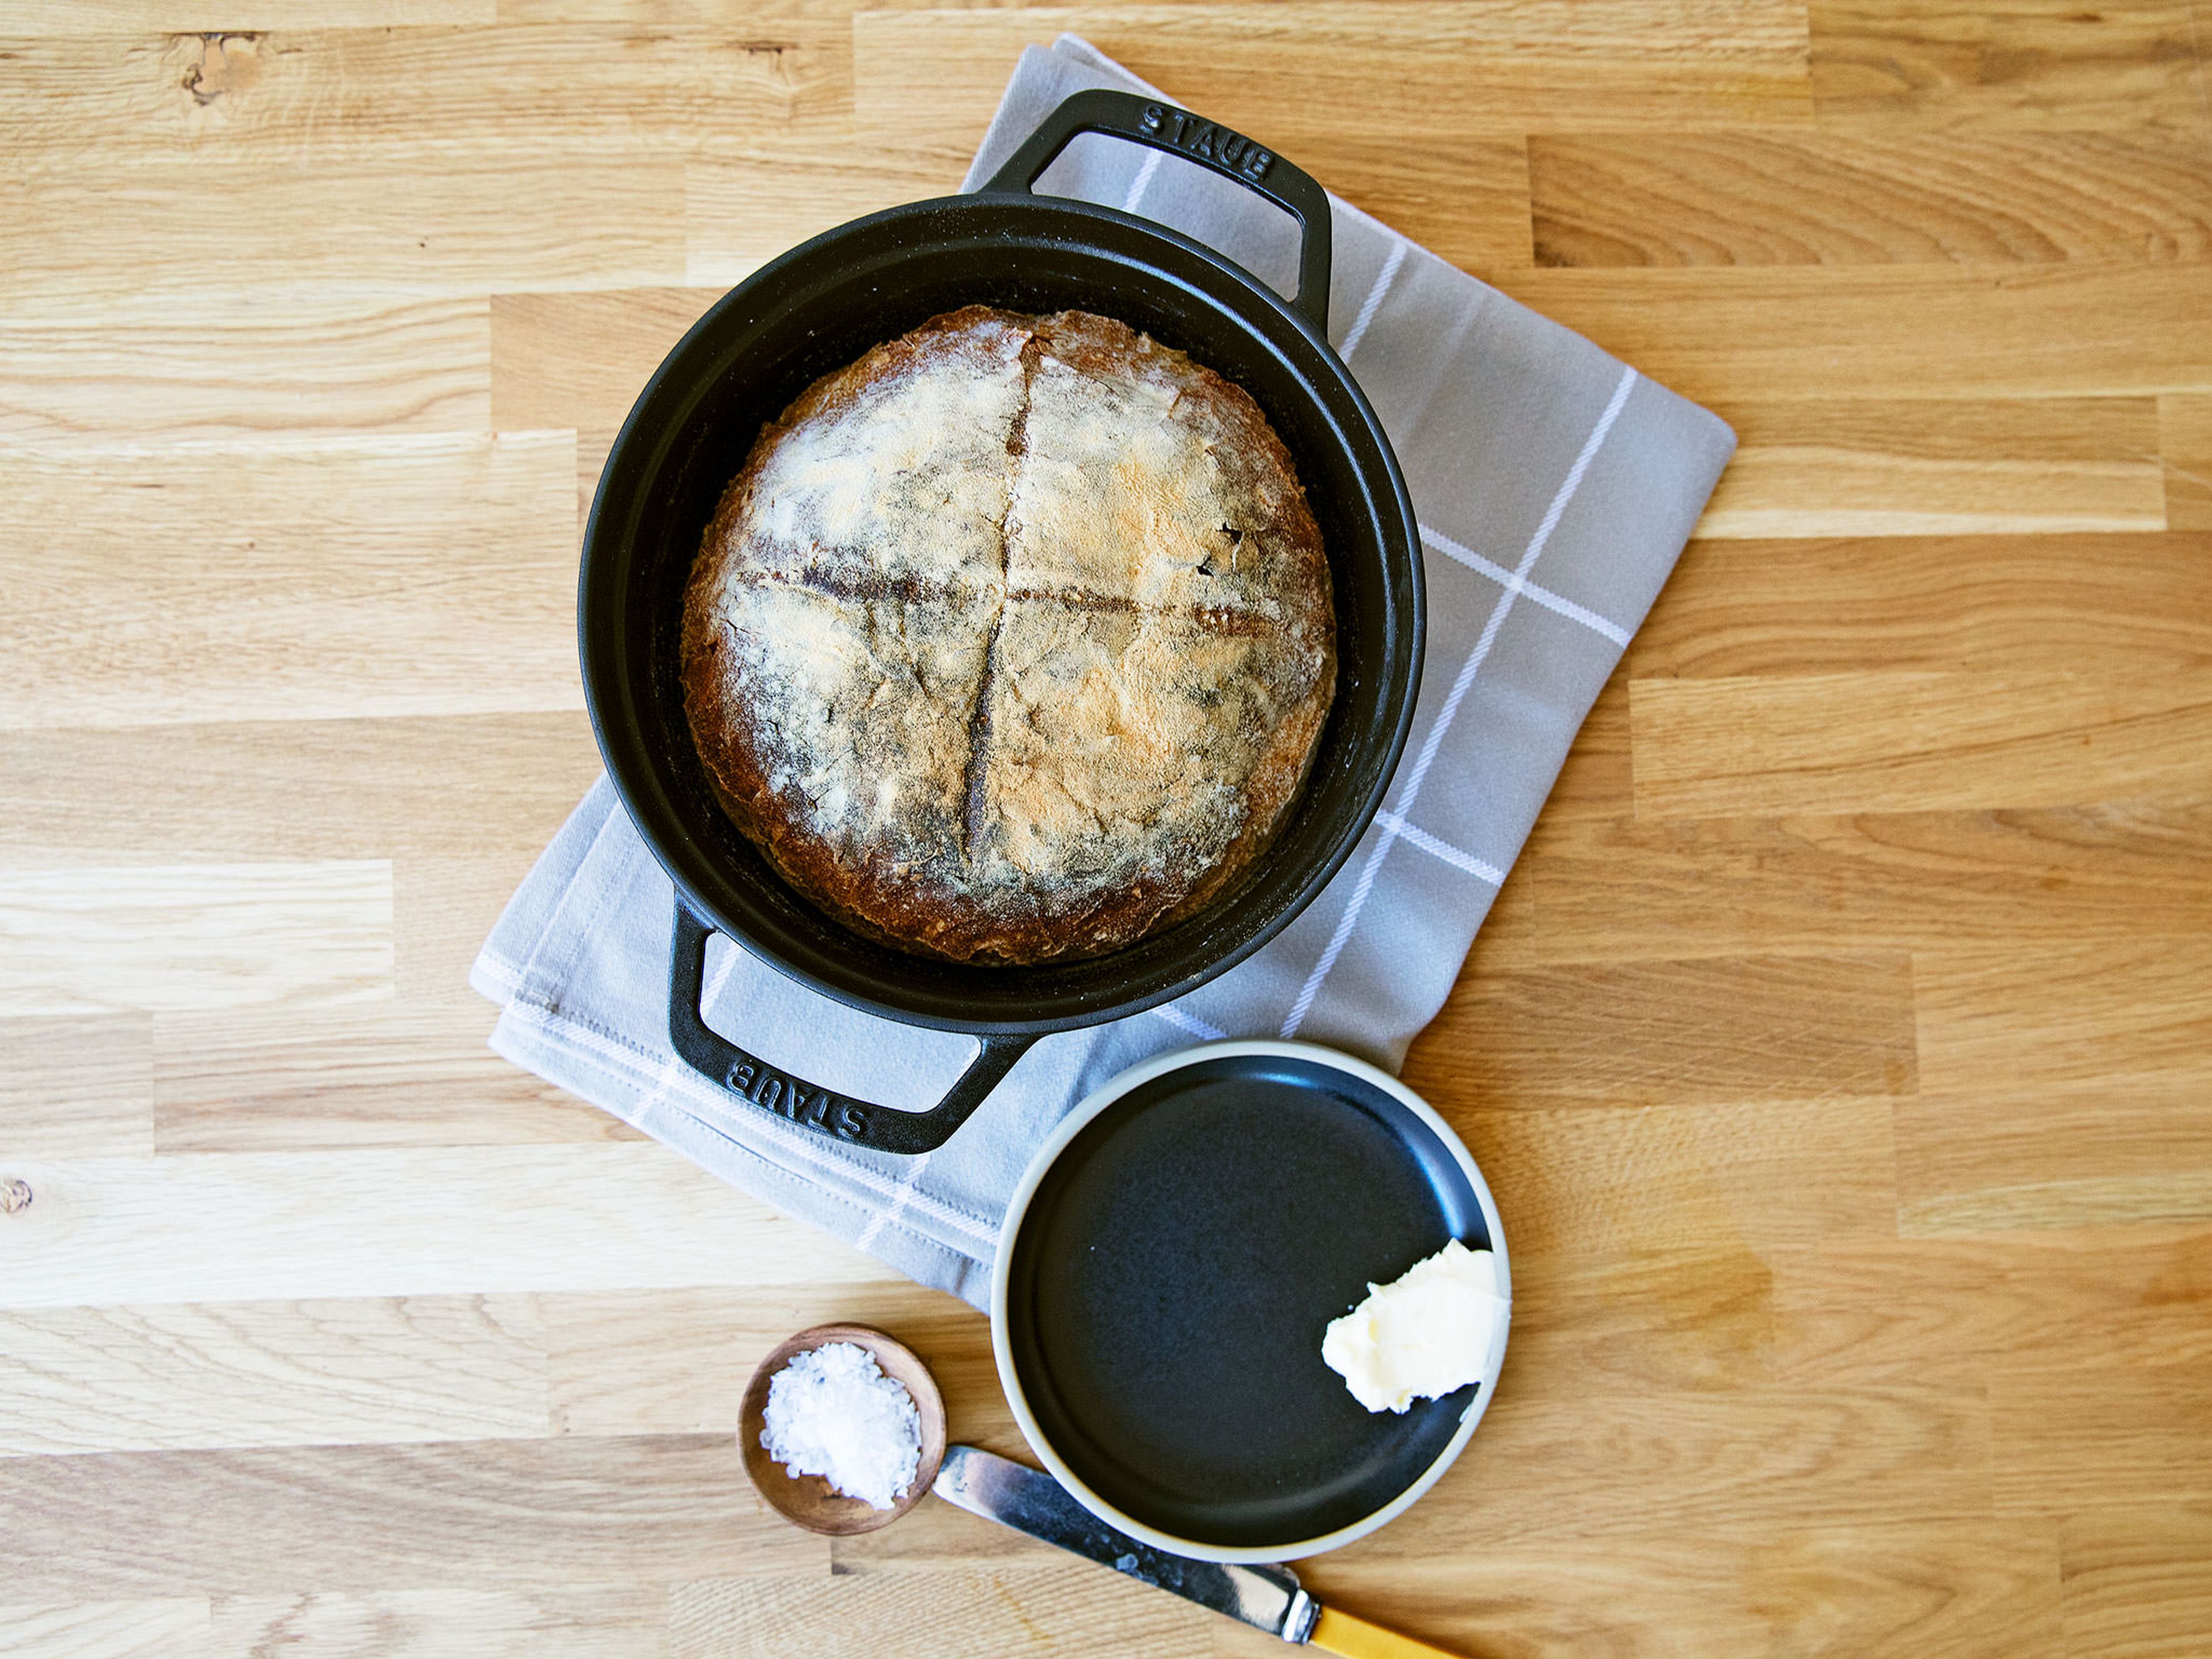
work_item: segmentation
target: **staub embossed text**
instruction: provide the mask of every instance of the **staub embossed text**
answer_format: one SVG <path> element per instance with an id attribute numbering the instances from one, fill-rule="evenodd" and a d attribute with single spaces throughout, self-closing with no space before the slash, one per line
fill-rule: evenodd
<path id="1" fill-rule="evenodd" d="M 866 1125 L 863 1108 L 748 1058 L 732 1066 L 726 1079 L 729 1087 L 755 1104 L 817 1129 L 825 1129 L 845 1140 L 858 1138 Z"/>
<path id="2" fill-rule="evenodd" d="M 1263 177 L 1274 159 L 1272 154 L 1239 134 L 1176 109 L 1154 104 L 1146 106 L 1140 118 L 1146 131 L 1164 134 L 1175 146 L 1193 156 L 1212 160 L 1255 180 Z"/>

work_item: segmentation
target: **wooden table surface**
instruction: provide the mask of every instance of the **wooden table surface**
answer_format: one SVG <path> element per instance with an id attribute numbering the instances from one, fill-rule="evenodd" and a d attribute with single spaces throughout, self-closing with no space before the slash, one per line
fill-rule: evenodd
<path id="1" fill-rule="evenodd" d="M 1744 444 L 1674 578 L 1600 703 L 1449 1005 L 1406 1066 L 1487 1169 L 1515 1246 L 1517 1320 L 1498 1404 L 1453 1473 L 1405 1519 L 1309 1570 L 1325 1597 L 1471 1656 L 2202 1656 L 2212 1650 L 2212 146 L 2202 0 L 1431 0 L 865 11 L 823 0 L 0 0 L 0 1650 L 77 1659 L 137 1656 L 1267 1655 L 1276 1644 L 930 1501 L 889 1533 L 833 1545 L 785 1528 L 749 1492 L 731 1431 L 754 1358 L 800 1325 L 856 1316 L 903 1335 L 938 1368 L 959 1435 L 1017 1452 L 980 1316 L 763 1206 L 493 1057 L 464 971 L 506 896 L 597 771 L 572 651 L 578 507 L 644 374 L 718 291 L 817 228 L 956 184 L 1021 45 L 1071 27 L 1449 258 L 1733 420 Z"/>

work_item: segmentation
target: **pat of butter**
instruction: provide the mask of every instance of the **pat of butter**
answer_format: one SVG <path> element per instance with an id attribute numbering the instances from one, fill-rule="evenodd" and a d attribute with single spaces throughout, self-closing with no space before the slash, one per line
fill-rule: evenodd
<path id="1" fill-rule="evenodd" d="M 1368 1411 L 1403 1413 L 1415 1397 L 1438 1398 L 1483 1376 L 1498 1329 L 1510 1305 L 1499 1289 L 1495 1256 L 1488 1250 L 1470 1250 L 1456 1238 L 1388 1285 L 1370 1285 L 1370 1296 L 1352 1312 L 1330 1322 L 1326 1331 L 1321 1355 Z"/>

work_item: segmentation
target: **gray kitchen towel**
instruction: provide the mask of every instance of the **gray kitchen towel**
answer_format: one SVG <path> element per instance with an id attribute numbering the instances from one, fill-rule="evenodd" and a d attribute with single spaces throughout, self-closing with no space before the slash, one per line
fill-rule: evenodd
<path id="1" fill-rule="evenodd" d="M 1249 960 L 1176 1003 L 1121 1022 L 1042 1040 L 944 1148 L 911 1159 L 855 1151 L 726 1097 L 676 1059 L 665 1033 L 672 888 L 601 778 L 518 890 L 475 964 L 471 983 L 502 1006 L 491 1046 L 517 1063 L 596 1103 L 736 1185 L 848 1239 L 917 1279 L 984 1304 L 1003 1208 L 1033 1150 L 1071 1106 L 1102 1081 L 1159 1049 L 1226 1036 L 1298 1037 L 1336 1046 L 1395 1071 L 1411 1039 L 1437 1012 L 1592 703 L 1672 568 L 1735 441 L 1723 422 L 1346 205 L 1333 199 L 1335 255 L 1329 336 L 1380 413 L 1406 471 L 1426 547 L 1430 616 L 1424 679 L 1408 748 L 1383 809 L 1336 880 L 1291 927 Z M 973 1040 L 882 1020 L 823 998 L 717 938 L 710 945 L 703 1006 L 709 1023 L 774 1065 L 838 1092 L 909 1109 L 933 1103 L 972 1055 Z M 1218 247 L 1280 289 L 1291 285 L 1296 240 L 1289 220 L 1230 182 L 1175 158 L 1094 135 L 1074 143 L 1040 186 L 1144 214 Z M 1155 94 L 1080 40 L 1024 52 L 969 177 L 973 189 L 1062 97 L 1108 85 Z"/>

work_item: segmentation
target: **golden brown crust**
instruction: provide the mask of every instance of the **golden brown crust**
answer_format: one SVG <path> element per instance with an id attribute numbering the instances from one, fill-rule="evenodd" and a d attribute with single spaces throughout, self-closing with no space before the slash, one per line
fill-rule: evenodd
<path id="1" fill-rule="evenodd" d="M 682 685 L 696 742 L 726 811 L 796 888 L 857 930 L 897 946 L 955 959 L 1026 963 L 1112 950 L 1225 892 L 1263 851 L 1303 783 L 1333 697 L 1335 667 L 1328 567 L 1286 450 L 1243 389 L 1113 320 L 1072 312 L 1040 319 L 973 307 L 938 318 L 817 382 L 763 431 L 720 502 L 686 587 Z"/>

